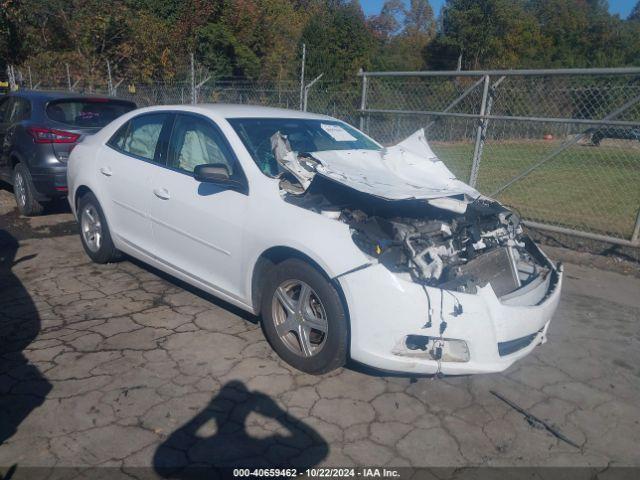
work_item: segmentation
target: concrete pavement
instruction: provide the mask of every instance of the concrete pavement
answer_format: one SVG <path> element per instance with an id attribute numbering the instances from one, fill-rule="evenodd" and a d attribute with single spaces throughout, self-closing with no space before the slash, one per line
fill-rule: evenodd
<path id="1" fill-rule="evenodd" d="M 163 467 L 190 465 L 319 465 L 458 466 L 481 465 L 581 466 L 640 465 L 640 278 L 571 264 L 566 265 L 566 288 L 546 344 L 502 374 L 439 379 L 387 376 L 350 367 L 322 376 L 308 376 L 284 364 L 270 349 L 255 318 L 132 260 L 108 265 L 93 265 L 84 253 L 77 235 L 65 235 L 73 226 L 67 213 L 35 220 L 50 230 L 33 238 L 9 221 L 11 207 L 5 192 L 0 218 L 0 405 L 0 466 L 83 466 L 152 467 L 163 475 Z M 493 389 L 556 427 L 581 447 L 575 448 L 527 422 L 524 417 L 489 393 Z"/>

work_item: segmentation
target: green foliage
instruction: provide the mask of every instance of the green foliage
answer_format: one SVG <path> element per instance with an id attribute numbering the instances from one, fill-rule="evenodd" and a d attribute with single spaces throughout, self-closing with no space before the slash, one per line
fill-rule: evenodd
<path id="1" fill-rule="evenodd" d="M 179 19 L 182 12 L 182 8 L 185 2 L 182 0 L 126 0 L 127 5 L 131 8 L 132 11 L 144 11 L 160 19 L 164 19 L 171 23 L 175 22 Z"/>
<path id="2" fill-rule="evenodd" d="M 431 43 L 426 53 L 426 59 L 431 68 L 453 68 L 455 54 L 462 55 L 464 69 L 493 68 L 541 68 L 604 67 L 637 64 L 640 51 L 632 37 L 632 20 L 624 21 L 608 12 L 607 1 L 601 0 L 448 0 L 443 10 L 442 27 L 435 41 Z"/>
<path id="3" fill-rule="evenodd" d="M 307 80 L 323 72 L 325 81 L 352 81 L 360 68 L 390 70 L 454 69 L 461 54 L 463 69 L 490 68 L 536 68 L 638 65 L 640 61 L 640 1 L 626 20 L 608 13 L 607 0 L 446 0 L 441 18 L 436 21 L 429 0 L 386 0 L 379 15 L 366 18 L 357 0 L 0 0 L 0 69 L 4 75 L 7 63 L 66 75 L 63 64 L 68 62 L 73 78 L 80 77 L 91 85 L 104 81 L 108 61 L 115 77 L 137 82 L 185 80 L 189 70 L 189 54 L 194 52 L 199 64 L 217 79 L 298 80 L 300 71 L 301 43 L 307 45 Z M 55 75 L 47 74 L 47 79 L 53 82 Z"/>
<path id="4" fill-rule="evenodd" d="M 196 46 L 197 59 L 212 73 L 215 78 L 240 77 L 254 78 L 258 74 L 260 67 L 259 59 L 254 52 L 245 45 L 239 42 L 227 26 L 220 23 L 210 23 L 199 29 L 196 33 Z"/>
<path id="5" fill-rule="evenodd" d="M 377 42 L 375 47 L 377 51 L 373 61 L 373 67 L 377 70 L 421 70 L 425 68 L 424 53 L 426 47 L 434 37 L 436 24 L 432 8 L 427 0 L 411 0 L 407 9 L 401 0 L 387 0 L 383 5 L 380 15 L 372 17 L 368 23 L 370 28 L 374 31 Z"/>
<path id="6" fill-rule="evenodd" d="M 633 21 L 640 21 L 640 1 L 637 2 L 635 6 L 632 10 L 628 18 L 628 20 Z"/>
<path id="7" fill-rule="evenodd" d="M 530 56 L 536 51 L 540 50 L 541 41 L 539 27 L 532 15 L 525 10 L 523 2 L 506 0 L 448 0 L 443 9 L 442 29 L 430 53 L 430 59 L 439 61 L 441 56 L 446 55 L 453 68 L 452 56 L 457 53 L 462 55 L 462 69 L 497 68 L 510 68 L 517 64 L 520 58 Z"/>
<path id="8" fill-rule="evenodd" d="M 302 33 L 302 40 L 306 45 L 309 52 L 308 59 L 308 66 L 309 78 L 324 73 L 326 80 L 336 80 L 340 81 L 352 79 L 360 68 L 368 68 L 371 63 L 374 44 L 374 36 L 365 23 L 364 15 L 358 3 L 354 2 L 333 2 L 330 6 L 320 11 L 311 17 Z"/>

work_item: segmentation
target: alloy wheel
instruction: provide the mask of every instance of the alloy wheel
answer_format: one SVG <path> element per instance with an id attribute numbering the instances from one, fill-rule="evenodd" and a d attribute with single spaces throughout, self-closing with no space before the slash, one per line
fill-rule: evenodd
<path id="1" fill-rule="evenodd" d="M 83 208 L 81 215 L 81 231 L 86 245 L 92 252 L 96 252 L 100 249 L 102 242 L 102 235 L 103 237 L 102 227 L 99 215 L 96 209 L 93 205 L 89 204 Z"/>
<path id="2" fill-rule="evenodd" d="M 18 171 L 15 176 L 14 183 L 14 192 L 18 203 L 21 208 L 24 208 L 26 205 L 26 187 L 24 178 L 22 174 Z"/>
<path id="3" fill-rule="evenodd" d="M 325 309 L 317 293 L 307 284 L 299 280 L 288 280 L 280 284 L 273 294 L 272 307 L 272 316 L 277 334 L 288 349 L 297 355 L 303 357 L 311 357 L 318 354 L 325 345 L 328 331 L 328 323 Z"/>

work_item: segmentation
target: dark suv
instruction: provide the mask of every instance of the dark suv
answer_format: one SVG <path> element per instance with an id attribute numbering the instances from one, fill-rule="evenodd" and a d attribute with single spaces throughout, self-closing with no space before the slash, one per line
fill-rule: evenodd
<path id="1" fill-rule="evenodd" d="M 610 127 L 608 128 L 602 128 L 595 130 L 591 137 L 592 145 L 599 146 L 602 140 L 606 138 L 628 140 L 636 140 L 640 141 L 640 127 L 628 128 L 622 127 L 618 128 Z"/>
<path id="2" fill-rule="evenodd" d="M 0 179 L 12 184 L 19 211 L 25 215 L 36 215 L 42 212 L 42 202 L 67 196 L 66 174 L 66 162 L 72 149 L 84 136 L 93 134 L 117 117 L 136 108 L 135 103 L 118 99 L 57 92 L 19 91 L 0 98 Z"/>

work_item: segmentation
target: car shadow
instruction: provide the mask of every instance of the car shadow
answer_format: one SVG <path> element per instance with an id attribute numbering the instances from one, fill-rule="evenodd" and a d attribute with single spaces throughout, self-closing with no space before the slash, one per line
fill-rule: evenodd
<path id="1" fill-rule="evenodd" d="M 125 254 L 125 260 L 154 275 L 173 285 L 191 293 L 206 301 L 222 308 L 250 323 L 259 324 L 259 317 L 217 297 L 189 284 L 142 261 Z"/>
<path id="2" fill-rule="evenodd" d="M 37 309 L 29 293 L 20 280 L 13 272 L 13 268 L 20 263 L 33 261 L 37 254 L 16 258 L 19 244 L 16 238 L 5 230 L 0 228 L 0 446 L 15 434 L 19 426 L 31 412 L 43 403 L 52 386 L 35 365 L 30 362 L 23 352 L 34 340 L 40 332 L 41 322 Z"/>
<path id="3" fill-rule="evenodd" d="M 411 383 L 415 383 L 419 379 L 429 379 L 450 377 L 442 374 L 432 374 L 410 373 L 388 371 L 379 369 L 362 364 L 350 358 L 344 368 L 365 375 L 380 378 L 404 378 L 409 379 Z"/>
<path id="4" fill-rule="evenodd" d="M 250 313 L 212 295 L 179 279 L 133 257 L 126 255 L 126 260 L 134 264 L 140 268 L 161 278 L 165 281 L 173 285 L 190 292 L 206 301 L 211 303 L 224 309 L 248 322 L 255 324 L 261 324 L 261 317 Z M 383 378 L 393 377 L 400 378 L 408 378 L 412 383 L 421 378 L 432 378 L 436 376 L 432 374 L 418 374 L 386 371 L 367 366 L 349 358 L 344 368 L 349 370 L 369 376 Z M 438 375 L 439 379 L 444 375 Z"/>
<path id="5" fill-rule="evenodd" d="M 59 214 L 68 213 L 72 213 L 66 197 L 59 197 L 61 198 L 56 198 L 49 201 L 43 202 L 44 209 L 40 216 L 54 215 Z M 0 180 L 0 190 L 5 190 L 11 194 L 13 198 L 14 192 L 12 185 L 4 181 Z"/>
<path id="6" fill-rule="evenodd" d="M 319 433 L 281 408 L 269 395 L 258 391 L 251 391 L 240 381 L 234 380 L 225 384 L 207 406 L 192 419 L 169 436 L 156 450 L 153 461 L 155 471 L 162 477 L 181 479 L 227 477 L 231 476 L 233 467 L 252 468 L 297 468 L 298 472 L 316 465 L 326 457 L 329 450 L 328 444 Z M 255 413 L 264 418 L 251 422 L 250 427 L 257 429 L 252 434 L 247 430 L 247 418 Z"/>

